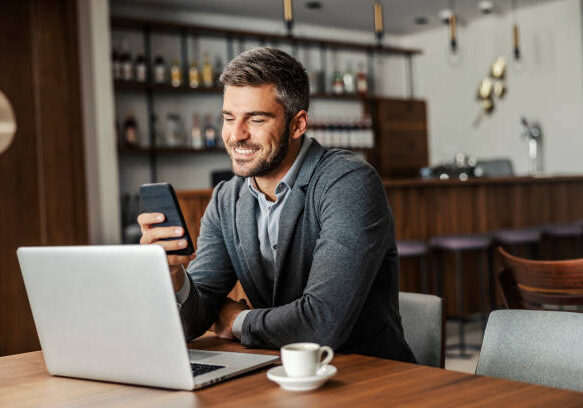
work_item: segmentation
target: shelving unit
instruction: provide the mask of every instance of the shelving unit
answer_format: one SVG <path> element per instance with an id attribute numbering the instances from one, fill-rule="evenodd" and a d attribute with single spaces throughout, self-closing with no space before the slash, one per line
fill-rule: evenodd
<path id="1" fill-rule="evenodd" d="M 418 49 L 362 43 L 282 35 L 263 32 L 245 31 L 158 21 L 113 17 L 111 21 L 112 30 L 138 31 L 143 36 L 144 56 L 148 64 L 152 61 L 151 44 L 153 34 L 168 34 L 178 36 L 180 43 L 181 68 L 185 79 L 190 58 L 187 45 L 189 38 L 210 37 L 222 38 L 226 42 L 227 62 L 235 56 L 235 46 L 239 44 L 239 52 L 243 41 L 257 41 L 261 45 L 269 44 L 276 47 L 285 44 L 291 46 L 292 54 L 297 56 L 300 46 L 319 50 L 321 71 L 328 72 L 326 55 L 329 51 L 346 50 L 363 52 L 366 57 L 368 78 L 375 78 L 373 59 L 375 55 L 398 55 L 404 57 L 407 65 L 406 70 L 409 99 L 402 102 L 419 102 L 413 100 L 413 79 L 412 58 L 422 53 Z M 149 147 L 119 147 L 119 154 L 145 154 L 149 156 L 150 182 L 157 182 L 157 155 L 162 154 L 196 154 L 224 152 L 224 149 L 206 149 L 198 150 L 186 147 L 164 147 L 156 146 L 154 104 L 155 95 L 176 94 L 217 96 L 222 94 L 222 90 L 216 87 L 208 88 L 202 87 L 190 88 L 185 80 L 179 88 L 168 84 L 154 83 L 152 79 L 152 68 L 149 64 L 147 81 L 143 82 L 118 80 L 114 82 L 115 93 L 120 94 L 128 92 L 144 92 L 146 100 L 149 125 Z M 380 171 L 383 167 L 381 162 L 383 154 L 378 134 L 386 131 L 385 120 L 380 119 L 378 106 L 383 104 L 383 97 L 373 95 L 316 93 L 311 96 L 313 100 L 317 99 L 335 101 L 357 101 L 363 106 L 363 110 L 371 116 L 373 123 L 375 148 L 371 149 L 351 149 L 364 153 L 367 159 Z"/>

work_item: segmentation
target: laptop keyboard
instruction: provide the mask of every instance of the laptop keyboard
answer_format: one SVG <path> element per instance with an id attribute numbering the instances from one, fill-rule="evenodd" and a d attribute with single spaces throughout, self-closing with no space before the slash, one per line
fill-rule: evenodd
<path id="1" fill-rule="evenodd" d="M 225 368 L 225 366 L 213 365 L 206 364 L 190 363 L 193 375 L 194 376 L 202 375 L 223 368 Z"/>

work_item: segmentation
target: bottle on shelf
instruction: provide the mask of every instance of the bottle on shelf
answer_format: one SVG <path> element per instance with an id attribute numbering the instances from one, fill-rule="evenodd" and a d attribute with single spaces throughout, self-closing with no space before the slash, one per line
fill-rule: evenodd
<path id="1" fill-rule="evenodd" d="M 198 88 L 200 85 L 200 72 L 198 68 L 197 61 L 193 60 L 190 65 L 189 70 L 189 86 L 192 88 Z"/>
<path id="2" fill-rule="evenodd" d="M 179 61 L 175 59 L 171 66 L 170 71 L 171 85 L 174 87 L 180 87 L 182 83 L 182 73 Z"/>
<path id="3" fill-rule="evenodd" d="M 135 64 L 135 77 L 136 81 L 141 82 L 146 82 L 147 80 L 147 66 L 146 61 L 143 54 L 141 53 L 136 57 Z"/>
<path id="4" fill-rule="evenodd" d="M 356 93 L 355 92 L 355 77 L 352 68 L 352 64 L 348 64 L 347 70 L 344 72 L 343 77 L 343 82 L 344 92 L 350 94 Z"/>
<path id="5" fill-rule="evenodd" d="M 357 93 L 363 96 L 367 95 L 368 91 L 368 81 L 367 74 L 365 68 L 365 66 L 363 63 L 359 64 L 359 68 L 358 72 L 356 76 L 356 89 Z"/>
<path id="6" fill-rule="evenodd" d="M 172 113 L 168 113 L 166 117 L 166 145 L 172 147 L 176 147 L 185 145 L 184 141 L 182 121 L 179 115 Z"/>
<path id="7" fill-rule="evenodd" d="M 122 71 L 121 60 L 119 50 L 119 41 L 114 40 L 114 44 L 112 50 L 112 72 L 114 80 L 121 80 L 122 78 Z"/>
<path id="8" fill-rule="evenodd" d="M 332 92 L 335 94 L 342 94 L 344 91 L 344 84 L 341 72 L 339 70 L 335 69 L 333 74 L 332 81 Z"/>
<path id="9" fill-rule="evenodd" d="M 131 55 L 129 51 L 129 43 L 127 39 L 122 40 L 122 52 L 120 57 L 122 73 L 122 80 L 130 81 L 134 79 L 133 72 L 133 67 Z"/>
<path id="10" fill-rule="evenodd" d="M 202 78 L 203 85 L 208 88 L 213 87 L 214 81 L 213 66 L 211 65 L 209 52 L 205 51 L 203 55 Z"/>
<path id="11" fill-rule="evenodd" d="M 204 142 L 203 134 L 200 123 L 200 118 L 198 113 L 193 113 L 192 120 L 192 127 L 190 135 L 190 144 L 192 148 L 197 149 L 203 149 L 205 145 L 205 140 Z"/>
<path id="12" fill-rule="evenodd" d="M 217 144 L 217 130 L 213 122 L 212 118 L 212 114 L 207 114 L 205 117 L 205 124 L 203 132 L 204 133 L 205 145 L 206 148 L 215 148 Z"/>
<path id="13" fill-rule="evenodd" d="M 137 122 L 133 113 L 128 111 L 124 120 L 123 131 L 123 137 L 122 141 L 124 146 L 137 146 L 139 141 L 138 127 Z"/>
<path id="14" fill-rule="evenodd" d="M 167 72 L 166 74 L 167 69 L 165 60 L 159 53 L 154 60 L 154 82 L 158 84 L 162 84 L 167 82 Z"/>

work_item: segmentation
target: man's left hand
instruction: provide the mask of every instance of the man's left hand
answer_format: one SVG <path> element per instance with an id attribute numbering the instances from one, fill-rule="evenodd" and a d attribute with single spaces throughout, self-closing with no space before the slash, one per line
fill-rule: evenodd
<path id="1" fill-rule="evenodd" d="M 233 323 L 241 311 L 249 309 L 246 300 L 242 299 L 237 302 L 232 299 L 227 297 L 220 311 L 216 322 L 211 326 L 210 330 L 214 332 L 219 337 L 225 339 L 234 339 L 233 330 Z"/>

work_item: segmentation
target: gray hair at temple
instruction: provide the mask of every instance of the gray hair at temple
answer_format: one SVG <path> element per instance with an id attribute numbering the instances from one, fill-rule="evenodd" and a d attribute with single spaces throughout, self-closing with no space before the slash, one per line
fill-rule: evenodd
<path id="1" fill-rule="evenodd" d="M 229 62 L 221 74 L 219 80 L 223 86 L 258 86 L 266 84 L 275 84 L 278 102 L 282 104 L 288 121 L 301 110 L 308 111 L 310 93 L 308 76 L 304 67 L 298 61 L 288 54 L 276 48 L 260 47 L 244 52 Z"/>

